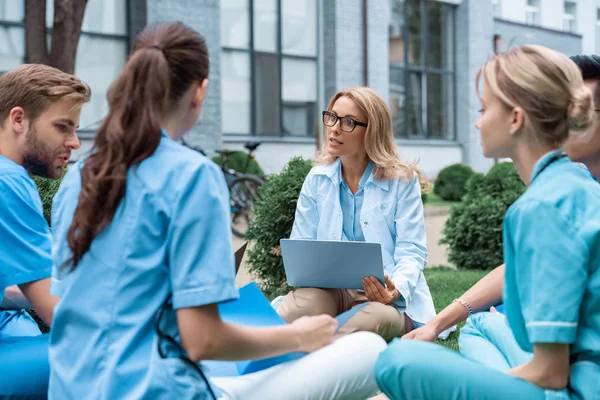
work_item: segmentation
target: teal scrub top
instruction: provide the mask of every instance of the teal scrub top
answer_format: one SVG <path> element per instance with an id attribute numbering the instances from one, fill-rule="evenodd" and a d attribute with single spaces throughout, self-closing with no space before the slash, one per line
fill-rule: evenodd
<path id="1" fill-rule="evenodd" d="M 556 343 L 569 344 L 571 349 L 572 371 L 569 390 L 584 399 L 596 399 L 600 389 L 600 185 L 584 170 L 558 152 L 550 152 L 541 158 L 535 166 L 529 188 L 509 209 L 504 220 L 503 236 L 504 244 L 504 258 L 506 265 L 504 295 L 507 317 L 518 344 L 523 350 L 531 352 L 535 343 Z"/>
<path id="2" fill-rule="evenodd" d="M 111 222 L 93 241 L 91 247 L 73 272 L 60 267 L 71 255 L 66 236 L 81 192 L 81 161 L 69 170 L 55 198 L 52 218 L 54 238 L 52 253 L 54 264 L 51 292 L 62 297 L 54 313 L 49 352 L 51 371 L 49 386 L 49 399 L 157 399 L 161 398 L 194 399 L 210 398 L 206 385 L 195 370 L 178 358 L 161 358 L 157 352 L 158 337 L 154 327 L 155 314 L 170 295 L 175 309 L 207 305 L 238 298 L 238 291 L 234 283 L 235 275 L 230 226 L 228 190 L 221 170 L 203 155 L 182 146 L 168 137 L 164 133 L 154 154 L 128 171 L 126 192 Z M 167 333 L 179 340 L 175 311 L 169 311 L 165 319 Z"/>
<path id="3" fill-rule="evenodd" d="M 6 287 L 39 280 L 50 277 L 52 266 L 51 251 L 51 234 L 48 224 L 44 218 L 42 203 L 36 186 L 24 168 L 6 157 L 0 155 L 0 284 L 0 303 Z"/>

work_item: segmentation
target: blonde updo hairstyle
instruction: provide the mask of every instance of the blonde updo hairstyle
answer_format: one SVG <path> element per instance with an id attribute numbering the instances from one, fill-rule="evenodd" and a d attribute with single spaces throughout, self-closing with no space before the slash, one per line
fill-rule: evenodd
<path id="1" fill-rule="evenodd" d="M 561 147 L 570 134 L 581 134 L 589 130 L 595 117 L 591 91 L 585 86 L 579 67 L 565 55 L 545 47 L 537 45 L 524 45 L 495 56 L 480 69 L 477 75 L 477 89 L 479 93 L 479 83 L 482 76 L 487 87 L 509 110 L 520 107 L 524 110 L 525 117 L 522 131 L 533 140 L 557 148 Z"/>

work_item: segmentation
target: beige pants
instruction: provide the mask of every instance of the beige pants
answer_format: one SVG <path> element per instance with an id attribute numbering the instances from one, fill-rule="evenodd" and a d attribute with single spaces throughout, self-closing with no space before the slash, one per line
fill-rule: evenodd
<path id="1" fill-rule="evenodd" d="M 289 293 L 284 297 L 277 310 L 278 314 L 289 323 L 303 316 L 312 316 L 327 314 L 334 317 L 350 309 L 355 306 L 368 301 L 363 291 L 340 289 L 301 288 Z M 339 329 L 337 336 L 342 336 L 359 331 L 370 331 L 378 334 L 388 342 L 402 335 L 412 328 L 412 322 L 409 318 L 392 306 L 375 302 L 371 302 L 359 311 Z"/>

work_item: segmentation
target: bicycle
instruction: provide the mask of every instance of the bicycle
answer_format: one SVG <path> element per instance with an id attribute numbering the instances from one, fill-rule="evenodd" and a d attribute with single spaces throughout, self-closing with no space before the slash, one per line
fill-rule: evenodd
<path id="1" fill-rule="evenodd" d="M 244 146 L 248 152 L 245 168 L 240 172 L 227 167 L 228 159 L 235 151 L 219 150 L 215 152 L 222 157 L 220 166 L 227 183 L 230 196 L 231 226 L 232 232 L 236 237 L 245 238 L 245 233 L 253 217 L 252 211 L 255 203 L 260 200 L 259 190 L 265 179 L 263 176 L 247 173 L 249 167 L 252 160 L 254 160 L 253 152 L 260 146 L 261 142 L 248 142 Z M 181 143 L 185 146 L 197 151 L 206 156 L 206 154 L 201 148 L 193 146 L 184 141 L 182 137 Z"/>

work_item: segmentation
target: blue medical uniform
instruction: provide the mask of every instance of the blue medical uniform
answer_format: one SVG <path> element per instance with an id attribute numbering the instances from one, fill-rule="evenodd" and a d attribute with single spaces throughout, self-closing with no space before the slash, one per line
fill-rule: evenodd
<path id="1" fill-rule="evenodd" d="M 238 298 L 238 291 L 234 284 L 235 274 L 230 228 L 229 197 L 223 174 L 217 166 L 204 156 L 179 144 L 163 132 L 160 143 L 153 155 L 128 170 L 125 194 L 111 222 L 96 238 L 74 271 L 61 267 L 71 255 L 66 237 L 80 194 L 82 161 L 69 170 L 55 199 L 52 218 L 54 239 L 52 253 L 55 262 L 51 292 L 62 297 L 55 311 L 50 341 L 50 358 L 51 372 L 49 394 L 50 399 L 156 399 L 160 398 L 195 399 L 210 399 L 208 389 L 196 370 L 177 357 L 161 358 L 158 353 L 158 338 L 154 325 L 155 314 L 171 295 L 174 309 L 207 305 Z M 175 311 L 169 311 L 165 319 L 167 333 L 179 341 Z"/>
<path id="2" fill-rule="evenodd" d="M 35 184 L 24 168 L 6 157 L 0 155 L 0 304 L 3 298 L 6 287 L 27 283 L 50 277 L 52 265 L 50 252 L 51 242 L 51 234 L 47 223 L 43 216 L 42 203 Z M 36 323 L 25 310 L 0 310 L 0 397 L 15 395 L 42 395 L 46 392 L 49 371 L 47 357 L 47 336 L 36 337 L 42 335 Z"/>
<path id="3" fill-rule="evenodd" d="M 550 152 L 541 158 L 535 166 L 529 188 L 510 208 L 505 217 L 503 230 L 505 271 L 504 301 L 506 316 L 499 314 L 493 317 L 484 313 L 466 326 L 474 329 L 480 335 L 479 353 L 496 354 L 484 363 L 433 344 L 410 341 L 396 341 L 381 356 L 376 367 L 376 377 L 381 388 L 393 399 L 442 399 L 446 398 L 477 399 L 568 399 L 597 400 L 600 396 L 600 255 L 600 185 L 584 170 L 557 152 Z M 513 368 L 527 361 L 535 343 L 561 343 L 570 345 L 571 359 L 571 376 L 567 389 L 559 391 L 544 390 L 505 373 L 506 368 Z M 500 332 L 505 334 L 505 341 L 493 338 Z M 477 349 L 471 348 L 468 353 L 475 354 Z M 510 326 L 509 331 L 502 324 Z"/>
<path id="4" fill-rule="evenodd" d="M 368 164 L 359 182 L 357 192 L 353 193 L 343 177 L 341 170 L 341 162 L 340 166 L 341 185 L 340 192 L 340 202 L 343 216 L 342 233 L 342 240 L 349 241 L 365 241 L 364 234 L 361 225 L 360 219 L 364 197 L 364 191 L 365 185 L 374 168 L 374 164 L 371 160 Z"/>

